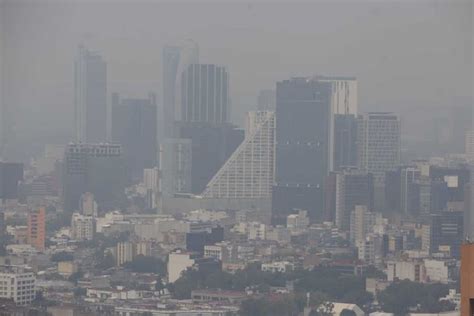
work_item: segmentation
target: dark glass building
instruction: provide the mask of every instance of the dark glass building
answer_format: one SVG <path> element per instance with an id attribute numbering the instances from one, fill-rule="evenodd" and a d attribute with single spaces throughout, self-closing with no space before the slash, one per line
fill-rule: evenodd
<path id="1" fill-rule="evenodd" d="M 191 139 L 191 193 L 198 194 L 202 193 L 211 179 L 227 160 L 244 139 L 244 132 L 229 124 L 219 124 L 180 122 L 177 125 L 180 138 Z"/>
<path id="2" fill-rule="evenodd" d="M 76 141 L 81 142 L 88 142 L 92 143 L 105 141 L 107 134 L 107 70 L 106 63 L 100 55 L 90 51 L 80 45 L 75 62 L 75 131 Z"/>
<path id="3" fill-rule="evenodd" d="M 357 156 L 357 120 L 355 115 L 351 114 L 334 114 L 334 161 L 333 170 L 338 171 L 345 167 L 352 167 L 358 165 Z"/>
<path id="4" fill-rule="evenodd" d="M 63 165 L 62 194 L 62 198 L 64 210 L 71 212 L 79 210 L 79 202 L 82 195 L 87 192 L 94 194 L 95 199 L 101 209 L 107 210 L 122 206 L 125 199 L 125 188 L 127 185 L 127 178 L 125 162 L 122 156 L 122 150 L 120 145 L 102 144 L 79 144 L 71 143 L 66 148 Z"/>
<path id="5" fill-rule="evenodd" d="M 312 221 L 320 220 L 323 215 L 324 182 L 330 168 L 331 155 L 331 130 L 332 126 L 331 97 L 331 83 L 312 80 L 305 78 L 295 78 L 277 83 L 276 96 L 276 143 L 275 184 L 272 195 L 272 215 L 274 223 L 282 223 L 286 220 L 286 216 L 291 213 L 293 209 L 306 209 Z"/>
<path id="6" fill-rule="evenodd" d="M 435 253 L 439 252 L 444 248 L 448 248 L 452 257 L 456 258 L 460 258 L 460 249 L 463 238 L 463 212 L 441 212 L 440 214 L 431 214 L 430 239 L 430 253 Z"/>
<path id="7" fill-rule="evenodd" d="M 112 141 L 122 144 L 123 155 L 127 164 L 127 168 L 133 180 L 142 179 L 144 168 L 154 168 L 157 164 L 158 145 L 157 136 L 157 113 L 156 98 L 154 94 L 150 94 L 149 99 L 124 99 L 120 100 L 118 94 L 113 94 L 112 99 Z"/>
<path id="8" fill-rule="evenodd" d="M 18 186 L 20 181 L 23 180 L 23 164 L 21 163 L 0 162 L 0 199 L 18 199 Z"/>

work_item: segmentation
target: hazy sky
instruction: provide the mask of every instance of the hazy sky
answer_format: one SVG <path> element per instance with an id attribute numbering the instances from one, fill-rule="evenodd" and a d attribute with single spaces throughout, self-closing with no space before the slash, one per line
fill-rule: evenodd
<path id="1" fill-rule="evenodd" d="M 253 108 L 259 89 L 274 88 L 276 81 L 293 76 L 318 74 L 358 76 L 360 109 L 390 108 L 394 110 L 416 106 L 447 106 L 472 102 L 473 48 L 472 1 L 462 1 L 315 1 L 305 4 L 289 2 L 276 4 L 270 1 L 214 2 L 199 1 L 167 3 L 155 1 L 37 1 L 1 0 L 0 19 L 3 62 L 4 102 L 14 109 L 17 134 L 26 134 L 28 130 L 41 135 L 47 131 L 63 134 L 72 128 L 73 98 L 73 59 L 79 42 L 101 53 L 108 63 L 108 92 L 118 92 L 126 96 L 145 96 L 148 91 L 156 91 L 161 99 L 161 50 L 164 45 L 190 38 L 199 43 L 201 62 L 227 65 L 230 73 L 233 119 L 239 124 L 243 112 Z"/>

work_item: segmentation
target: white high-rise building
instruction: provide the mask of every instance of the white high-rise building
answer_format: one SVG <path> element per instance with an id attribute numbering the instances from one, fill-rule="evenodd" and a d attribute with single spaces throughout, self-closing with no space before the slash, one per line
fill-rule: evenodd
<path id="1" fill-rule="evenodd" d="M 258 111 L 254 112 L 248 112 L 246 120 L 246 135 L 244 140 L 235 151 L 223 166 L 211 180 L 203 193 L 203 197 L 214 198 L 263 198 L 270 197 L 274 180 L 275 138 L 275 117 L 274 112 L 268 111 Z"/>
<path id="2" fill-rule="evenodd" d="M 148 208 L 153 209 L 158 208 L 160 199 L 161 189 L 161 185 L 160 170 L 156 167 L 154 168 L 144 169 L 143 174 L 143 182 L 145 186 L 146 190 L 146 203 Z"/>
<path id="3" fill-rule="evenodd" d="M 88 216 L 77 213 L 73 213 L 71 223 L 71 237 L 76 240 L 92 240 L 94 235 L 95 227 L 95 221 L 93 216 Z"/>
<path id="4" fill-rule="evenodd" d="M 86 216 L 88 216 L 97 217 L 98 213 L 98 207 L 93 194 L 89 192 L 85 192 L 81 197 L 81 203 L 80 205 L 82 214 Z"/>
<path id="5" fill-rule="evenodd" d="M 36 275 L 23 266 L 0 266 L 0 298 L 5 299 L 11 299 L 18 305 L 22 306 L 29 305 L 36 297 Z"/>
<path id="6" fill-rule="evenodd" d="M 381 213 L 373 213 L 368 210 L 367 206 L 363 205 L 356 205 L 354 210 L 351 215 L 350 228 L 350 239 L 354 244 L 358 241 L 365 240 L 368 235 L 374 232 L 374 227 L 379 219 L 380 222 L 381 217 Z"/>
<path id="7" fill-rule="evenodd" d="M 399 117 L 396 114 L 383 112 L 372 112 L 358 118 L 358 144 L 359 166 L 361 169 L 373 174 L 375 186 L 384 186 L 385 172 L 392 170 L 400 164 L 401 138 L 401 125 Z"/>
<path id="8" fill-rule="evenodd" d="M 160 146 L 160 162 L 161 190 L 163 195 L 170 196 L 176 193 L 187 193 L 191 192 L 192 186 L 191 179 L 192 173 L 192 143 L 190 139 L 170 138 L 166 138 Z"/>
<path id="9" fill-rule="evenodd" d="M 352 114 L 357 115 L 358 107 L 357 79 L 355 77 L 321 76 L 316 76 L 314 79 L 318 81 L 325 82 L 331 82 L 332 86 L 332 104 L 333 114 Z"/>

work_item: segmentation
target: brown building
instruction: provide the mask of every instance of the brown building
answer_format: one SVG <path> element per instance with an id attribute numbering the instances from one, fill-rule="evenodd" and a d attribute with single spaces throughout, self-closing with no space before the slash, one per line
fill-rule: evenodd
<path id="1" fill-rule="evenodd" d="M 461 282 L 461 316 L 470 316 L 474 315 L 474 243 L 464 243 L 461 248 L 461 274 L 460 278 Z"/>
<path id="2" fill-rule="evenodd" d="M 46 212 L 44 207 L 42 207 L 37 210 L 31 211 L 28 215 L 28 243 L 39 251 L 43 251 L 45 248 L 45 240 L 46 230 L 45 226 L 46 216 Z"/>

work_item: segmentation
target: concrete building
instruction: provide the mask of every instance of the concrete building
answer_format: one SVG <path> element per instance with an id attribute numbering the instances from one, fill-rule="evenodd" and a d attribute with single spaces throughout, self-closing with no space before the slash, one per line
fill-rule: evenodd
<path id="1" fill-rule="evenodd" d="M 85 240 L 92 240 L 94 236 L 95 230 L 95 221 L 93 216 L 84 215 L 77 213 L 73 213 L 71 220 L 71 237 L 76 240 L 80 241 Z"/>
<path id="2" fill-rule="evenodd" d="M 193 266 L 195 262 L 195 255 L 191 253 L 178 250 L 177 251 L 170 253 L 168 259 L 168 282 L 172 283 L 176 281 L 176 280 L 180 278 L 182 272 L 189 268 Z"/>
<path id="3" fill-rule="evenodd" d="M 219 66 L 212 64 L 189 64 L 180 75 L 181 89 L 181 95 L 180 120 L 183 122 L 193 122 L 219 124 L 229 122 L 230 113 L 229 75 L 225 67 Z"/>
<path id="4" fill-rule="evenodd" d="M 94 195 L 89 192 L 85 192 L 81 197 L 80 206 L 80 210 L 83 215 L 88 216 L 97 217 L 98 215 L 98 206 L 94 198 Z"/>
<path id="5" fill-rule="evenodd" d="M 43 207 L 29 212 L 27 220 L 28 233 L 27 237 L 29 245 L 33 246 L 36 250 L 40 251 L 44 251 L 45 247 L 46 229 L 46 209 Z"/>
<path id="6" fill-rule="evenodd" d="M 280 273 L 285 273 L 294 270 L 294 264 L 291 263 L 287 261 L 274 261 L 276 262 L 268 263 L 263 263 L 261 266 L 261 271 L 266 272 L 270 272 L 275 273 L 279 272 Z"/>
<path id="7" fill-rule="evenodd" d="M 276 126 L 275 182 L 272 194 L 272 211 L 273 223 L 284 224 L 287 215 L 291 214 L 293 209 L 303 209 L 308 210 L 309 217 L 314 221 L 323 218 L 323 188 L 325 179 L 331 169 L 332 157 L 333 122 L 332 99 L 332 84 L 328 82 L 322 82 L 305 78 L 294 78 L 277 83 Z"/>
<path id="8" fill-rule="evenodd" d="M 425 267 L 423 262 L 413 261 L 388 261 L 387 264 L 386 275 L 387 273 L 387 279 L 390 283 L 396 280 L 403 280 L 407 279 L 414 282 L 426 282 L 426 274 Z"/>
<path id="9" fill-rule="evenodd" d="M 286 227 L 291 231 L 297 232 L 301 231 L 305 231 L 309 225 L 309 218 L 307 215 L 307 211 L 303 210 L 298 210 L 298 214 L 291 214 L 287 216 Z"/>
<path id="10" fill-rule="evenodd" d="M 377 216 L 381 217 L 381 214 L 376 214 L 368 210 L 367 206 L 363 205 L 356 205 L 351 215 L 350 226 L 350 239 L 353 244 L 357 241 L 364 240 L 368 234 L 373 232 L 374 225 L 376 224 Z"/>
<path id="11" fill-rule="evenodd" d="M 456 269 L 456 262 L 454 261 L 444 260 L 424 259 L 425 272 L 428 280 L 431 282 L 437 282 L 447 284 L 451 281 L 452 272 Z"/>
<path id="12" fill-rule="evenodd" d="M 265 198 L 270 198 L 274 181 L 275 138 L 275 117 L 274 112 L 247 112 L 246 136 L 244 140 L 211 180 L 202 194 L 204 198 L 219 198 L 227 199 L 231 198 L 240 199 Z"/>
<path id="13" fill-rule="evenodd" d="M 161 184 L 160 186 L 161 181 L 160 172 L 159 168 L 155 167 L 150 169 L 143 169 L 143 181 L 146 191 L 146 207 L 150 209 L 155 209 L 159 207 L 160 200 L 161 194 Z"/>
<path id="14" fill-rule="evenodd" d="M 57 265 L 57 270 L 59 274 L 66 277 L 66 278 L 72 275 L 77 272 L 78 272 L 78 268 L 77 264 L 73 261 L 59 261 Z"/>
<path id="15" fill-rule="evenodd" d="M 112 141 L 122 144 L 123 153 L 129 174 L 133 180 L 141 179 L 144 169 L 156 167 L 157 163 L 158 154 L 157 125 L 157 112 L 156 95 L 151 92 L 147 98 L 130 98 L 120 99 L 117 92 L 112 95 Z"/>
<path id="16" fill-rule="evenodd" d="M 468 316 L 473 315 L 474 311 L 474 244 L 470 243 L 466 243 L 461 246 L 461 267 L 460 272 L 461 294 L 461 316 Z"/>
<path id="17" fill-rule="evenodd" d="M 389 171 L 397 167 L 400 163 L 401 137 L 401 126 L 399 117 L 393 113 L 381 112 L 371 112 L 359 117 L 357 130 L 358 134 L 358 145 L 359 143 L 358 156 L 359 166 L 362 170 L 366 170 L 374 175 L 375 185 L 378 187 L 384 185 L 385 172 Z"/>
<path id="18" fill-rule="evenodd" d="M 79 46 L 75 62 L 75 85 L 74 89 L 75 119 L 75 134 L 77 142 L 105 142 L 108 129 L 107 108 L 107 74 L 106 63 L 99 54 L 89 51 L 84 46 Z"/>
<path id="19" fill-rule="evenodd" d="M 345 115 L 350 114 L 357 115 L 358 111 L 358 100 L 357 79 L 354 77 L 328 76 L 316 76 L 312 79 L 321 82 L 327 82 L 331 83 L 332 97 L 332 108 L 334 114 L 340 114 Z"/>
<path id="20" fill-rule="evenodd" d="M 129 262 L 133 260 L 133 247 L 132 243 L 128 242 L 119 242 L 116 247 L 115 253 L 116 263 L 117 266 L 122 266 L 124 263 Z"/>
<path id="21" fill-rule="evenodd" d="M 160 146 L 160 175 L 161 173 L 162 194 L 170 196 L 174 195 L 176 193 L 190 193 L 192 189 L 192 143 L 190 139 L 166 138 Z"/>
<path id="22" fill-rule="evenodd" d="M 23 306 L 31 304 L 36 297 L 36 278 L 35 274 L 24 267 L 20 266 L 0 266 L 0 298 L 7 299 L 11 299 L 18 305 Z"/>

